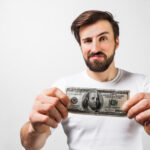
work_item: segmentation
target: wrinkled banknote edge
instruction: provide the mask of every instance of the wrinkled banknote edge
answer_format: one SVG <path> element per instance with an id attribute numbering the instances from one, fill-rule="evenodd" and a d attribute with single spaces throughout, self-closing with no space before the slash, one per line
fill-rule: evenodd
<path id="1" fill-rule="evenodd" d="M 102 116 L 115 117 L 127 117 L 127 113 L 123 114 L 124 115 L 120 115 L 118 114 L 119 115 L 115 115 L 113 114 L 114 115 L 108 114 L 101 114 L 91 113 L 87 113 L 81 112 L 81 113 L 74 111 L 67 110 L 69 111 L 69 113 L 83 115 L 96 116 Z"/>
<path id="2" fill-rule="evenodd" d="M 67 92 L 67 89 L 71 89 L 71 88 L 75 89 L 79 89 L 83 90 L 81 89 L 94 90 L 98 90 L 105 91 L 118 92 L 118 91 L 120 92 L 124 91 L 122 92 L 128 92 L 129 93 L 128 98 L 129 100 L 130 90 L 125 90 L 111 89 L 105 89 L 97 88 L 93 88 L 79 87 L 66 87 L 65 91 Z"/>
<path id="3" fill-rule="evenodd" d="M 107 113 L 103 114 L 102 113 L 100 114 L 96 113 L 92 112 L 94 113 L 90 112 L 91 113 L 87 112 L 81 112 L 73 111 L 68 109 L 69 113 L 78 114 L 82 115 L 86 115 L 99 116 L 104 116 L 117 117 L 127 117 L 127 113 L 126 112 L 123 114 L 115 114 L 115 115 L 110 113 L 106 114 Z"/>

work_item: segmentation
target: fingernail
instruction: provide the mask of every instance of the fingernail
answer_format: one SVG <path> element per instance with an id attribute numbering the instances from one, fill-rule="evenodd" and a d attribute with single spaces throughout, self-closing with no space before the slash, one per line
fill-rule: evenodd
<path id="1" fill-rule="evenodd" d="M 139 121 L 141 120 L 141 116 L 139 114 L 137 117 L 136 115 L 136 120 Z"/>
<path id="2" fill-rule="evenodd" d="M 131 119 L 133 118 L 134 117 L 129 114 L 127 114 L 127 116 L 130 120 Z"/>

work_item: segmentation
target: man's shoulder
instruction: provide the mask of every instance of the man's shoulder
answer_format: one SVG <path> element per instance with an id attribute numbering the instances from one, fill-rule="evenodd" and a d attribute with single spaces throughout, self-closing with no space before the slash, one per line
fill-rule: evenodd
<path id="1" fill-rule="evenodd" d="M 130 79 L 139 80 L 137 81 L 142 80 L 142 81 L 145 80 L 150 79 L 150 77 L 141 73 L 137 73 L 129 71 L 122 69 L 120 69 L 122 73 L 122 78 L 126 79 Z"/>

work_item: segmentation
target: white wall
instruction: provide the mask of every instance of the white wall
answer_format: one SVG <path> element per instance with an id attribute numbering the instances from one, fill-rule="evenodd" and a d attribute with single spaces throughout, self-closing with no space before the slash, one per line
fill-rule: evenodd
<path id="1" fill-rule="evenodd" d="M 150 5 L 150 0 L 94 0 L 90 1 L 84 0 L 64 0 L 66 1 L 58 0 L 0 0 L 0 100 L 0 138 L 1 142 L 0 147 L 1 150 L 19 150 L 23 149 L 20 143 L 19 132 L 22 125 L 27 121 L 32 105 L 37 94 L 43 89 L 50 87 L 51 83 L 61 77 L 70 74 L 80 71 L 85 68 L 81 53 L 79 47 L 70 31 L 70 26 L 73 20 L 82 12 L 89 9 L 107 10 L 113 13 L 115 17 L 120 23 L 120 45 L 116 55 L 116 62 L 117 66 L 131 71 L 150 75 L 150 58 L 149 60 L 150 52 Z M 50 149 L 50 145 L 52 150 L 58 149 L 65 150 L 67 149 L 66 138 L 60 126 L 48 140 L 46 146 L 42 149 L 46 150 Z M 150 137 L 143 133 L 144 150 L 149 150 L 150 144 Z"/>

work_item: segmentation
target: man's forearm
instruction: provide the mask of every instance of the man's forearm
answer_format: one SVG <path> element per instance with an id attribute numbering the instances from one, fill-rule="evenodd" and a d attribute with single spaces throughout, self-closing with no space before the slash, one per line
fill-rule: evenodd
<path id="1" fill-rule="evenodd" d="M 33 129 L 31 124 L 29 123 L 31 122 L 27 122 L 22 128 L 20 133 L 22 145 L 24 146 L 26 150 L 40 150 L 44 145 L 46 141 L 46 140 L 50 134 L 50 130 L 47 130 L 47 131 L 43 133 L 39 133 L 37 132 Z"/>

